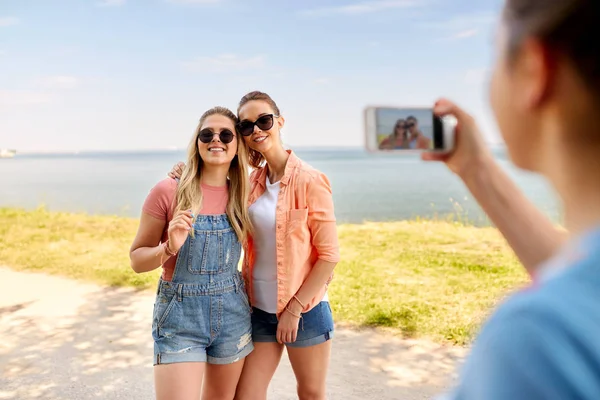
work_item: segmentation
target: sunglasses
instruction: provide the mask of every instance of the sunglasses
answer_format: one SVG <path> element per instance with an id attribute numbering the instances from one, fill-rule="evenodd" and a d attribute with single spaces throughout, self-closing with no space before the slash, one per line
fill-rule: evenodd
<path id="1" fill-rule="evenodd" d="M 274 123 L 274 114 L 268 114 L 260 117 L 255 121 L 253 122 L 246 120 L 242 121 L 237 124 L 237 129 L 240 134 L 244 136 L 250 136 L 254 131 L 254 126 L 257 126 L 260 130 L 264 131 L 268 130 L 272 128 Z"/>
<path id="2" fill-rule="evenodd" d="M 198 135 L 198 139 L 203 143 L 210 143 L 213 139 L 215 133 L 208 129 L 203 129 Z M 223 129 L 219 134 L 219 139 L 222 143 L 226 144 L 231 143 L 234 137 L 235 137 L 234 133 L 227 129 Z"/>

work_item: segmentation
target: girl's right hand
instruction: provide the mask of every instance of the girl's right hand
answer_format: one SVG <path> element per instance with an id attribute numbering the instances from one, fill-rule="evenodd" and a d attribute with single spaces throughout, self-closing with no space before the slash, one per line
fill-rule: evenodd
<path id="1" fill-rule="evenodd" d="M 178 252 L 185 242 L 193 224 L 193 216 L 192 211 L 186 210 L 184 211 L 179 211 L 169 223 L 168 232 L 168 249 L 174 253 Z"/>
<path id="2" fill-rule="evenodd" d="M 175 179 L 180 179 L 185 165 L 183 162 L 179 162 L 173 166 L 173 168 L 168 174 L 169 177 Z"/>
<path id="3" fill-rule="evenodd" d="M 442 99 L 435 103 L 433 111 L 435 115 L 440 116 L 451 115 L 457 119 L 455 146 L 454 150 L 448 154 L 442 154 L 431 152 L 422 152 L 422 159 L 426 161 L 441 161 L 445 162 L 449 169 L 463 179 L 467 178 L 471 172 L 475 172 L 480 168 L 485 166 L 487 162 L 493 161 L 493 157 L 485 143 L 474 118 L 452 102 L 446 99 Z"/>

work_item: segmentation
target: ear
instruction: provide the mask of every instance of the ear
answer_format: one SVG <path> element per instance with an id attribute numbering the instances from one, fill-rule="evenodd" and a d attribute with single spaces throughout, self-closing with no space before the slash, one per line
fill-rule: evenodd
<path id="1" fill-rule="evenodd" d="M 519 83 L 523 94 L 521 98 L 516 100 L 524 107 L 529 110 L 539 108 L 551 95 L 556 75 L 555 72 L 555 62 L 547 47 L 542 44 L 539 40 L 533 39 L 528 39 L 523 43 L 516 61 L 518 70 Z"/>
<path id="2" fill-rule="evenodd" d="M 285 118 L 283 116 L 279 116 L 277 119 L 278 126 L 280 130 L 284 127 L 285 122 Z"/>

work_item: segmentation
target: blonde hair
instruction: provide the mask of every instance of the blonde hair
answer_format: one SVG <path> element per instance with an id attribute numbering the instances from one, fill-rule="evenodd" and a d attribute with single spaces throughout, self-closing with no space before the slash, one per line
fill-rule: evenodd
<path id="1" fill-rule="evenodd" d="M 252 229 L 248 209 L 249 185 L 248 160 L 248 154 L 245 142 L 237 136 L 237 153 L 231 162 L 228 175 L 229 192 L 226 213 L 230 222 L 240 242 L 244 243 Z M 232 111 L 224 107 L 217 106 L 206 111 L 201 117 L 198 125 L 188 147 L 187 161 L 178 186 L 175 199 L 176 201 L 175 214 L 183 210 L 192 210 L 196 212 L 202 208 L 202 198 L 201 182 L 203 162 L 198 149 L 198 136 L 203 124 L 208 117 L 214 115 L 220 115 L 230 119 L 234 127 L 238 119 Z M 192 237 L 195 230 L 191 230 Z"/>

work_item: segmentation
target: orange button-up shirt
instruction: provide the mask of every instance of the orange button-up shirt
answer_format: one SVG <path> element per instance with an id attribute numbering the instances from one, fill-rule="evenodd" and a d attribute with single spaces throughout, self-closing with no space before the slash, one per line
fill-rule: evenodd
<path id="1" fill-rule="evenodd" d="M 289 151 L 289 156 L 283 177 L 281 179 L 276 211 L 276 258 L 277 280 L 277 315 L 281 314 L 292 297 L 297 293 L 318 259 L 337 264 L 340 260 L 336 221 L 330 183 L 326 175 L 300 160 L 293 152 Z M 253 240 L 250 234 L 244 250 L 242 270 L 251 305 L 254 298 L 253 286 L 254 250 Z M 250 192 L 249 203 L 253 204 L 266 190 L 267 168 L 263 167 L 253 171 L 250 177 Z M 315 296 L 305 306 L 303 312 L 307 312 L 321 301 L 334 274 Z"/>

